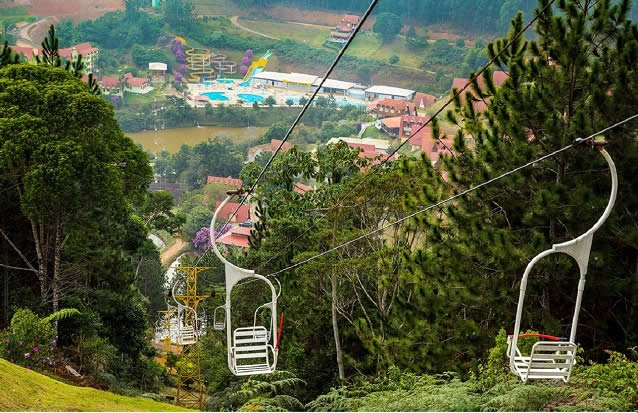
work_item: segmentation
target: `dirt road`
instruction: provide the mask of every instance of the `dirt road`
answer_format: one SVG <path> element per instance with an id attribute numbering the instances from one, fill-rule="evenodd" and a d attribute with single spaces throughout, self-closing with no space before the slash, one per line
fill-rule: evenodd
<path id="1" fill-rule="evenodd" d="M 162 252 L 161 256 L 161 260 L 162 264 L 166 265 L 170 265 L 172 260 L 176 257 L 177 253 L 187 244 L 181 239 L 177 238 L 175 244 L 172 245 L 164 251 Z"/>
<path id="2" fill-rule="evenodd" d="M 275 40 L 280 40 L 280 39 L 269 35 L 252 30 L 241 25 L 238 21 L 239 16 L 232 16 L 230 19 L 231 22 L 238 27 L 243 30 L 257 35 Z"/>

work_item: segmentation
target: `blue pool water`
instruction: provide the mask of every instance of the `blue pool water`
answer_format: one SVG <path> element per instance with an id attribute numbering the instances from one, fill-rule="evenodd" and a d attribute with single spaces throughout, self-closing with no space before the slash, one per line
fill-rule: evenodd
<path id="1" fill-rule="evenodd" d="M 353 106 L 362 107 L 367 106 L 363 103 L 358 102 L 345 98 L 335 98 L 336 104 L 340 107 L 344 107 L 349 105 Z"/>
<path id="2" fill-rule="evenodd" d="M 265 99 L 263 96 L 254 94 L 238 94 L 237 97 L 247 103 L 260 102 L 264 100 Z"/>
<path id="3" fill-rule="evenodd" d="M 294 102 L 294 104 L 299 104 L 300 100 L 300 97 L 291 96 L 287 96 L 285 99 L 285 101 L 286 101 L 290 100 Z"/>
<path id="4" fill-rule="evenodd" d="M 217 79 L 216 81 L 217 83 L 226 84 L 234 84 L 235 82 L 235 80 L 231 79 Z"/>
<path id="5" fill-rule="evenodd" d="M 212 101 L 228 101 L 229 99 L 225 94 L 224 92 L 204 92 L 206 93 L 201 93 L 202 96 L 205 96 Z"/>
<path id="6" fill-rule="evenodd" d="M 239 83 L 238 87 L 239 86 L 242 87 L 250 87 L 251 83 L 250 80 L 245 82 Z"/>
<path id="7" fill-rule="evenodd" d="M 200 82 L 200 83 L 206 86 L 210 86 L 214 84 L 216 82 L 212 81 L 204 81 Z"/>

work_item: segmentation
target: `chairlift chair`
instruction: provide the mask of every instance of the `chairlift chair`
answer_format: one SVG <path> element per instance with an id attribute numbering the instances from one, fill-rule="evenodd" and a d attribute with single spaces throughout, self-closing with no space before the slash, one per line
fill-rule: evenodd
<path id="1" fill-rule="evenodd" d="M 218 250 L 215 239 L 211 239 L 213 251 L 225 266 L 225 278 L 226 296 L 224 305 L 216 308 L 214 316 L 214 327 L 217 331 L 226 328 L 227 342 L 227 359 L 229 368 L 234 375 L 239 376 L 265 374 L 273 373 L 276 369 L 278 354 L 278 343 L 272 344 L 277 334 L 277 300 L 279 295 L 269 279 L 250 270 L 241 268 L 229 262 Z M 260 280 L 266 283 L 271 291 L 271 301 L 257 307 L 257 311 L 266 306 L 270 308 L 272 313 L 270 322 L 268 326 L 258 326 L 256 316 L 252 326 L 233 328 L 232 323 L 231 300 L 232 290 L 239 282 L 250 278 Z M 214 234 L 214 225 L 219 213 L 236 192 L 230 190 L 227 197 L 216 210 L 211 222 L 210 234 Z M 222 313 L 217 317 L 218 311 L 223 312 L 223 319 L 226 324 L 222 327 L 221 319 Z"/>
<path id="2" fill-rule="evenodd" d="M 197 343 L 199 335 L 197 327 L 198 321 L 197 312 L 192 308 L 177 301 L 175 293 L 179 282 L 177 280 L 173 286 L 172 293 L 173 298 L 177 304 L 177 313 L 175 318 L 170 321 L 175 322 L 176 332 L 175 337 L 171 336 L 171 340 L 180 345 L 191 345 Z M 173 324 L 171 324 L 171 329 L 173 328 Z"/>
<path id="3" fill-rule="evenodd" d="M 617 193 L 618 181 L 615 164 L 608 153 L 603 149 L 604 141 L 596 141 L 595 144 L 606 161 L 610 169 L 612 188 L 607 206 L 603 214 L 590 229 L 575 239 L 558 244 L 554 244 L 551 249 L 542 252 L 532 259 L 526 268 L 521 283 L 514 330 L 513 335 L 509 336 L 507 353 L 510 370 L 524 382 L 530 379 L 558 379 L 568 382 L 575 362 L 575 358 L 578 347 L 575 341 L 579 315 L 581 305 L 593 236 L 608 218 L 614 205 Z M 533 267 L 543 258 L 556 253 L 564 253 L 575 259 L 578 265 L 580 272 L 575 308 L 572 322 L 569 340 L 542 334 L 519 334 L 528 277 Z M 531 336 L 542 339 L 533 345 L 529 356 L 523 356 L 518 347 L 518 339 Z"/>

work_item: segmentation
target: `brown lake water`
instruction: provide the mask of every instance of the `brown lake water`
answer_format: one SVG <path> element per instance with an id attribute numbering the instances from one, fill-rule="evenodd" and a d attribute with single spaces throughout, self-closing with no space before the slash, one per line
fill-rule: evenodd
<path id="1" fill-rule="evenodd" d="M 146 131 L 134 133 L 126 133 L 126 135 L 131 137 L 136 143 L 140 143 L 144 149 L 147 149 L 154 153 L 158 153 L 165 150 L 171 153 L 176 153 L 182 144 L 191 145 L 191 146 L 201 142 L 206 142 L 209 138 L 222 137 L 228 138 L 235 143 L 239 143 L 253 140 L 264 135 L 268 128 L 266 127 L 246 127 L 240 128 L 203 126 L 201 127 L 196 127 Z"/>

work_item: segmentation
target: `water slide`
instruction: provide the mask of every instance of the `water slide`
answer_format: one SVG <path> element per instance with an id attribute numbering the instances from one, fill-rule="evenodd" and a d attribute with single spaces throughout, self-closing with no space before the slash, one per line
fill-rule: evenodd
<path id="1" fill-rule="evenodd" d="M 251 64 L 246 74 L 243 79 L 243 82 L 248 82 L 257 74 L 263 71 L 268 62 L 268 58 L 272 55 L 272 51 L 268 50 L 262 57 L 262 58 L 252 63 Z"/>

